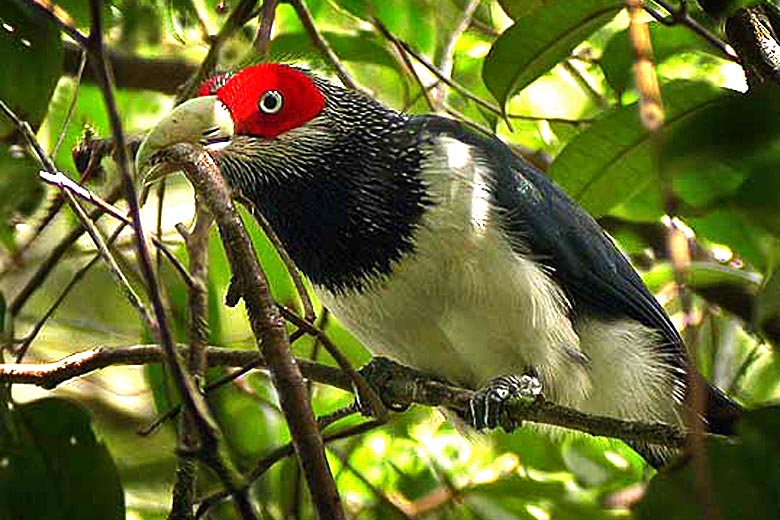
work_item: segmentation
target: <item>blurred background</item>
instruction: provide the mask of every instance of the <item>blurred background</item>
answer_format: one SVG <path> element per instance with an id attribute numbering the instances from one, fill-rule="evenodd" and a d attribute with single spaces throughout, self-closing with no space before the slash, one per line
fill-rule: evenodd
<path id="1" fill-rule="evenodd" d="M 667 8 L 684 13 L 667 26 L 646 13 L 667 122 L 660 137 L 652 137 L 639 122 L 627 13 L 621 2 L 554 0 L 312 0 L 278 3 L 267 57 L 257 39 L 259 4 L 224 31 L 240 0 L 117 0 L 104 3 L 105 40 L 115 77 L 117 106 L 128 136 L 141 136 L 188 91 L 181 89 L 207 56 L 217 72 L 264 60 L 301 64 L 339 82 L 334 65 L 314 42 L 303 11 L 360 88 L 391 107 L 411 113 L 440 112 L 495 133 L 546 172 L 608 229 L 685 334 L 700 371 L 747 408 L 779 398 L 780 364 L 774 351 L 780 340 L 780 281 L 777 275 L 780 229 L 780 121 L 776 78 L 754 66 L 724 30 L 738 8 L 730 2 L 674 3 Z M 501 432 L 465 437 L 454 430 L 439 410 L 415 406 L 375 431 L 331 444 L 327 452 L 350 518 L 537 519 L 657 517 L 658 512 L 684 509 L 686 488 L 659 506 L 649 495 L 637 511 L 629 511 L 654 472 L 623 443 L 573 434 L 548 435 L 529 425 L 510 435 Z M 177 403 L 170 381 L 161 365 L 110 367 L 71 381 L 52 391 L 28 385 L 6 386 L 2 397 L 9 405 L 0 452 L 0 518 L 166 518 L 170 505 L 175 463 L 176 421 L 168 421 L 147 436 L 138 433 Z M 23 347 L 25 363 L 52 361 L 96 346 L 117 347 L 149 343 L 152 338 L 103 263 L 93 261 L 97 249 L 53 189 L 44 185 L 15 125 L 0 116 L 0 289 L 4 303 L 4 363 L 13 362 Z M 86 169 L 72 153 L 81 143 L 111 136 L 102 96 L 80 48 L 27 2 L 14 0 L 0 5 L 0 99 L 31 125 L 59 170 L 77 181 Z M 235 464 L 244 471 L 290 437 L 265 373 L 253 372 L 207 395 Z M 228 308 L 223 302 L 231 274 L 215 229 L 209 243 L 209 345 L 237 349 L 257 348 L 242 307 Z M 143 208 L 146 229 L 155 231 L 185 265 L 186 256 L 176 224 L 190 225 L 194 214 L 192 190 L 181 175 L 156 188 Z M 297 462 L 288 458 L 274 465 L 252 488 L 266 518 L 312 518 L 313 513 Z M 690 242 L 692 261 L 685 274 L 693 299 L 692 321 L 684 323 L 666 243 L 670 209 Z M 245 218 L 277 301 L 300 310 L 300 300 L 278 255 L 251 218 Z M 168 261 L 160 261 L 161 282 L 177 341 L 187 342 L 186 287 Z M 332 316 L 320 323 L 356 366 L 371 356 Z M 130 283 L 143 293 L 130 233 L 123 230 L 111 247 Z M 82 182 L 109 200 L 117 198 L 115 165 L 107 158 Z M 350 403 L 352 394 L 315 384 L 311 390 L 316 413 L 326 414 Z M 57 1 L 61 18 L 87 35 L 91 23 L 86 1 Z M 66 462 L 50 462 L 63 449 L 54 434 L 59 430 L 84 434 L 84 452 Z M 333 360 L 306 335 L 294 343 L 295 355 L 333 364 Z M 201 496 L 220 488 L 214 476 L 204 471 L 198 485 Z M 769 43 L 776 34 L 775 4 L 765 2 Z M 754 479 L 778 477 L 777 458 L 769 457 L 770 473 L 754 468 Z M 209 518 L 232 518 L 236 514 L 229 504 L 211 509 Z M 778 498 L 742 481 L 755 492 L 753 506 Z M 119 224 L 105 216 L 96 225 L 109 237 Z M 646 2 L 649 11 L 667 18 L 666 2 Z M 9 455 L 12 464 L 25 460 L 26 471 L 5 472 Z M 226 374 L 227 368 L 211 368 L 209 381 Z M 100 479 L 87 472 L 100 467 Z"/>

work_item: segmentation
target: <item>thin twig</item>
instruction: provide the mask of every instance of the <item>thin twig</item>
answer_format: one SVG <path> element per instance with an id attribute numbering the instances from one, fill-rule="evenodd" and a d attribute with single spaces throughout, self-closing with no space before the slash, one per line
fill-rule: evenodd
<path id="1" fill-rule="evenodd" d="M 264 367 L 264 361 L 262 357 L 258 357 L 252 361 L 229 373 L 209 383 L 203 390 L 204 394 L 208 394 L 213 391 L 231 382 L 235 381 L 244 375 L 255 369 Z M 178 416 L 181 410 L 181 405 L 175 405 L 158 417 L 151 423 L 147 426 L 139 430 L 139 434 L 145 436 L 150 434 L 164 423 Z M 305 334 L 299 329 L 290 334 L 290 342 L 293 343 Z M 346 390 L 352 390 L 348 385 Z M 306 375 L 302 368 L 302 375 Z"/>
<path id="2" fill-rule="evenodd" d="M 95 371 L 115 366 L 156 364 L 164 362 L 164 350 L 158 345 L 134 345 L 115 347 L 96 347 L 69 355 L 57 361 L 38 363 L 16 363 L 0 364 L 0 381 L 16 384 L 34 385 L 46 389 L 52 389 L 72 379 L 85 376 Z M 243 367 L 251 365 L 257 368 L 264 368 L 264 361 L 260 352 L 246 349 L 230 349 L 222 347 L 206 347 L 206 355 L 209 366 Z M 339 369 L 301 359 L 295 360 L 306 378 L 351 392 L 351 382 Z M 180 344 L 175 347 L 182 353 L 186 352 L 187 345 Z"/>
<path id="3" fill-rule="evenodd" d="M 303 0 L 289 0 L 304 28 L 315 46 L 334 69 L 341 82 L 348 88 L 354 90 L 361 90 L 352 78 L 333 50 L 328 43 L 319 32 L 310 13 Z"/>
<path id="4" fill-rule="evenodd" d="M 353 367 L 347 358 L 322 330 L 301 318 L 284 306 L 280 306 L 279 311 L 282 316 L 305 332 L 318 339 L 326 350 L 334 359 L 338 365 L 350 379 L 354 386 L 354 392 L 359 399 L 368 402 L 361 402 L 361 406 L 367 406 L 370 414 L 378 420 L 383 421 L 387 420 L 387 410 L 377 393 Z"/>
<path id="5" fill-rule="evenodd" d="M 93 61 L 94 69 L 108 115 L 115 152 L 114 157 L 124 189 L 129 211 L 138 262 L 154 314 L 156 327 L 152 328 L 153 335 L 158 338 L 166 355 L 166 362 L 184 407 L 190 413 L 197 428 L 201 444 L 201 456 L 218 475 L 233 497 L 236 506 L 245 518 L 252 519 L 256 517 L 244 489 L 242 477 L 220 450 L 221 434 L 203 398 L 177 352 L 169 326 L 142 223 L 139 204 L 131 171 L 125 138 L 116 104 L 113 82 L 103 41 L 102 2 L 98 0 L 90 0 L 90 34 L 86 47 Z"/>
<path id="6" fill-rule="evenodd" d="M 278 253 L 290 276 L 302 305 L 304 319 L 312 324 L 316 320 L 316 315 L 313 303 L 304 283 L 303 278 L 298 269 L 287 252 L 278 236 L 270 225 L 261 213 L 257 211 L 253 211 L 253 215 L 267 237 Z M 249 205 L 250 208 L 254 208 L 254 205 Z"/>
<path id="7" fill-rule="evenodd" d="M 664 424 L 630 421 L 588 414 L 541 399 L 509 403 L 508 416 L 517 424 L 527 421 L 558 426 L 590 434 L 677 448 L 684 447 L 690 436 L 678 428 Z M 54 362 L 18 364 L 0 364 L 0 382 L 35 385 L 50 389 L 71 379 L 83 376 L 100 369 L 121 365 L 140 365 L 164 362 L 164 350 L 156 344 L 107 348 L 99 347 L 76 353 Z M 384 401 L 405 405 L 414 403 L 429 406 L 441 406 L 458 411 L 467 412 L 474 391 L 444 383 L 412 369 L 397 365 L 391 369 L 383 369 L 383 380 L 377 389 Z M 262 355 L 256 351 L 215 347 L 207 347 L 206 352 L 209 366 L 228 366 L 241 367 L 250 365 L 265 368 Z M 340 369 L 296 358 L 295 362 L 307 379 L 352 392 L 353 384 Z M 184 353 L 185 345 L 177 345 L 177 349 Z M 705 437 L 722 438 L 708 433 Z"/>
<path id="8" fill-rule="evenodd" d="M 213 39 L 206 56 L 197 70 L 188 80 L 180 92 L 176 99 L 176 105 L 193 96 L 202 82 L 212 74 L 217 64 L 218 58 L 223 46 L 234 32 L 243 26 L 251 17 L 254 13 L 254 8 L 258 0 L 240 0 L 230 14 L 218 33 Z"/>
<path id="9" fill-rule="evenodd" d="M 87 55 L 85 50 L 81 49 L 80 59 L 78 69 L 74 79 L 75 83 L 74 92 L 72 97 L 64 120 L 56 142 L 49 155 L 55 158 L 64 140 L 73 115 L 77 105 L 79 94 L 81 81 L 87 61 Z"/>
<path id="10" fill-rule="evenodd" d="M 393 516 L 409 520 L 413 518 L 391 500 L 387 496 L 385 493 L 364 476 L 365 475 L 353 466 L 346 455 L 342 454 L 338 449 L 330 449 L 340 461 L 342 466 L 355 476 L 386 508 L 394 512 Z"/>
<path id="11" fill-rule="evenodd" d="M 376 18 L 372 18 L 372 22 L 382 35 L 387 39 L 397 45 L 404 51 L 414 58 L 440 80 L 468 99 L 476 103 L 486 109 L 502 117 L 504 117 L 500 108 L 482 99 L 465 88 L 444 75 L 432 64 L 425 58 L 414 50 L 410 45 L 394 36 L 380 20 Z"/>
<path id="12" fill-rule="evenodd" d="M 449 36 L 442 51 L 439 69 L 443 75 L 451 78 L 453 71 L 454 57 L 456 45 L 460 38 L 465 32 L 471 23 L 472 18 L 474 13 L 482 0 L 470 0 L 464 8 L 458 21 L 455 27 Z M 446 96 L 445 93 L 440 91 L 438 97 L 435 109 L 437 111 L 442 110 Z"/>
<path id="13" fill-rule="evenodd" d="M 46 258 L 39 262 L 35 271 L 21 289 L 8 304 L 7 310 L 8 314 L 11 318 L 16 317 L 37 289 L 41 287 L 67 250 L 82 236 L 85 230 L 82 226 L 77 226 L 67 233 L 51 250 Z M 113 187 L 106 197 L 106 200 L 114 200 L 118 199 L 120 190 L 118 187 Z M 104 213 L 101 209 L 97 209 L 89 214 L 89 219 L 94 222 L 101 217 Z"/>
<path id="14" fill-rule="evenodd" d="M 583 92 L 601 109 L 606 109 L 610 107 L 609 100 L 601 93 L 597 89 L 591 82 L 572 62 L 572 58 L 568 58 L 561 63 L 561 64 L 564 69 L 574 80 Z"/>
<path id="15" fill-rule="evenodd" d="M 274 450 L 258 461 L 248 477 L 249 482 L 253 482 L 257 480 L 277 462 L 294 454 L 295 450 L 292 443 L 288 443 Z M 363 434 L 376 428 L 382 424 L 380 421 L 368 421 L 351 427 L 346 428 L 341 431 L 323 435 L 323 443 L 329 443 L 338 440 Z M 228 497 L 224 492 L 218 492 L 207 496 L 201 499 L 196 515 L 196 519 L 202 517 L 211 507 Z"/>
<path id="16" fill-rule="evenodd" d="M 90 190 L 82 186 L 66 176 L 61 174 L 55 175 L 50 175 L 46 172 L 41 172 L 40 176 L 46 182 L 93 204 L 101 210 L 101 214 L 106 213 L 126 225 L 131 225 L 130 218 L 124 214 L 117 208 Z M 160 238 L 156 236 L 152 236 L 151 241 L 160 252 L 166 257 L 188 286 L 194 283 L 189 272 L 181 263 L 172 251 L 164 244 Z"/>
<path id="17" fill-rule="evenodd" d="M 259 56 L 264 58 L 268 56 L 270 52 L 270 47 L 271 35 L 275 18 L 275 14 L 278 0 L 264 0 L 261 9 L 260 20 L 255 38 L 253 44 L 255 50 Z"/>
<path id="18" fill-rule="evenodd" d="M 642 20 L 643 0 L 626 0 L 629 17 L 628 37 L 634 56 L 634 75 L 640 99 L 639 104 L 640 119 L 644 127 L 650 134 L 656 153 L 660 155 L 665 115 L 652 52 L 652 47 L 648 24 Z M 692 434 L 688 440 L 693 458 L 695 479 L 696 497 L 702 509 L 703 517 L 709 520 L 716 520 L 717 514 L 707 456 L 704 444 L 705 427 L 701 415 L 705 405 L 705 391 L 697 375 L 695 357 L 688 352 L 686 391 L 688 403 L 692 404 L 687 423 L 692 429 Z M 672 261 L 675 283 L 686 323 L 685 330 L 689 348 L 694 349 L 693 325 L 691 321 L 692 303 L 691 295 L 686 286 L 686 275 L 690 262 L 690 249 L 683 231 L 678 226 L 672 217 L 667 238 Z M 675 215 L 675 198 L 668 178 L 661 176 L 667 212 L 670 217 Z M 687 8 L 683 5 L 679 13 L 687 18 Z M 683 356 L 687 352 L 681 344 Z"/>
<path id="19" fill-rule="evenodd" d="M 108 248 L 99 230 L 73 194 L 69 191 L 65 190 L 66 197 L 81 224 L 90 236 L 106 262 L 109 270 L 119 284 L 125 295 L 147 325 L 151 326 L 151 318 L 143 303 L 131 285 Z M 0 109 L 14 124 L 24 137 L 29 147 L 35 154 L 38 160 L 46 170 L 39 173 L 43 178 L 52 178 L 68 180 L 66 176 L 57 170 L 51 159 L 41 146 L 28 123 L 20 119 L 5 103 L 0 100 Z M 27 350 L 29 343 L 17 353 L 17 362 L 22 359 Z"/>
<path id="20" fill-rule="evenodd" d="M 189 258 L 189 271 L 194 283 L 188 289 L 188 298 L 189 318 L 188 322 L 189 344 L 187 359 L 188 368 L 199 387 L 204 378 L 207 365 L 206 349 L 208 340 L 208 244 L 210 228 L 213 220 L 208 212 L 196 200 L 196 219 L 192 232 L 187 232 L 182 225 L 179 230 L 183 237 Z M 171 518 L 192 518 L 197 476 L 197 466 L 194 459 L 184 454 L 197 452 L 199 440 L 196 427 L 190 414 L 185 412 L 180 423 L 180 440 L 182 449 L 177 461 L 176 480 L 174 486 Z"/>
<path id="21" fill-rule="evenodd" d="M 736 55 L 731 47 L 703 26 L 691 16 L 684 1 L 677 10 L 670 2 L 663 0 L 652 0 L 669 13 L 669 17 L 665 18 L 659 13 L 647 5 L 643 5 L 644 10 L 657 20 L 668 25 L 682 25 L 687 27 L 704 39 L 708 43 L 720 51 L 724 58 L 731 61 L 739 62 L 739 57 Z"/>
<path id="22" fill-rule="evenodd" d="M 51 2 L 44 0 L 26 0 L 27 5 L 53 21 L 61 30 L 82 47 L 86 49 L 88 42 L 88 37 L 82 33 L 76 28 L 69 23 L 63 10 L 57 5 Z"/>
<path id="23" fill-rule="evenodd" d="M 73 288 L 80 282 L 87 273 L 103 257 L 99 252 L 86 264 L 76 272 L 44 314 L 38 320 L 24 337 L 18 347 L 17 362 L 20 362 L 29 347 L 35 339 L 40 331 L 59 307 Z M 121 223 L 107 240 L 106 242 L 109 246 L 114 242 L 126 225 Z"/>

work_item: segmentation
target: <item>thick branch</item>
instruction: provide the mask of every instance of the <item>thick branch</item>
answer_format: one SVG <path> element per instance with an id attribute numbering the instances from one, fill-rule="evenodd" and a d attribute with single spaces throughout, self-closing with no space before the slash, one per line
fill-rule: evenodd
<path id="1" fill-rule="evenodd" d="M 197 71 L 197 65 L 179 58 L 144 58 L 108 49 L 106 53 L 114 74 L 115 83 L 118 88 L 127 89 L 149 90 L 172 95 L 177 93 L 179 88 Z M 81 58 L 81 50 L 79 46 L 69 42 L 64 42 L 64 70 L 66 74 L 75 76 L 78 72 Z M 97 83 L 92 61 L 88 60 L 89 66 L 85 69 L 82 79 L 88 83 Z"/>

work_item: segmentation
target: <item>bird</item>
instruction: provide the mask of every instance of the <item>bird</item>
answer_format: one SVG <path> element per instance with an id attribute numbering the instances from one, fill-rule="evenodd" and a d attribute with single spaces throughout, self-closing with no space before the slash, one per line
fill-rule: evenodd
<path id="1" fill-rule="evenodd" d="M 546 399 L 584 412 L 622 419 L 683 425 L 692 374 L 707 396 L 702 416 L 709 432 L 731 434 L 742 408 L 700 376 L 692 373 L 683 341 L 667 314 L 609 235 L 547 176 L 498 138 L 462 122 L 436 115 L 408 115 L 387 107 L 364 93 L 342 87 L 305 68 L 290 64 L 263 63 L 216 75 L 203 83 L 196 97 L 176 108 L 145 137 L 135 161 L 148 182 L 155 178 L 157 152 L 178 141 L 205 145 L 233 192 L 269 223 L 298 269 L 309 279 L 324 305 L 377 356 L 382 356 L 474 391 L 469 421 L 478 429 L 497 427 L 506 401 L 540 386 Z M 671 455 L 658 446 L 635 446 L 652 465 L 662 466 Z"/>

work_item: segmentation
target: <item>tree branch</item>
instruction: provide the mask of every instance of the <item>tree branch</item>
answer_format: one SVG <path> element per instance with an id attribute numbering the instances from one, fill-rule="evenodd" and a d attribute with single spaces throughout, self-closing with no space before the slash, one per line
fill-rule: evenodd
<path id="1" fill-rule="evenodd" d="M 325 454 L 322 439 L 319 434 L 300 371 L 291 357 L 289 340 L 284 321 L 272 299 L 267 281 L 258 263 L 252 244 L 232 201 L 227 186 L 211 156 L 201 147 L 189 144 L 176 144 L 163 152 L 168 161 L 182 168 L 203 203 L 213 215 L 217 223 L 237 287 L 245 303 L 251 327 L 266 360 L 297 452 L 316 508 L 321 518 L 345 518 L 340 500 Z"/>
<path id="2" fill-rule="evenodd" d="M 171 95 L 177 94 L 180 88 L 197 70 L 197 65 L 179 58 L 144 58 L 109 49 L 106 49 L 107 58 L 114 72 L 115 83 L 118 88 L 137 90 L 149 90 Z M 64 73 L 73 76 L 77 75 L 80 63 L 81 50 L 79 46 L 70 42 L 64 42 Z M 91 58 L 83 76 L 83 81 L 89 83 L 97 83 Z"/>
<path id="3" fill-rule="evenodd" d="M 508 417 L 518 424 L 526 421 L 562 427 L 594 435 L 680 448 L 686 445 L 689 435 L 676 427 L 664 424 L 629 421 L 591 415 L 541 399 L 511 403 L 508 407 Z M 50 390 L 69 380 L 111 366 L 152 364 L 164 362 L 164 352 L 158 345 L 138 345 L 122 347 L 99 347 L 76 353 L 54 362 L 18 364 L 14 363 L 0 364 L 0 382 L 36 385 Z M 376 389 L 383 401 L 400 405 L 419 404 L 429 406 L 440 406 L 467 413 L 473 391 L 448 384 L 409 368 L 385 360 L 382 364 L 375 366 L 369 365 L 360 371 Z M 205 351 L 209 366 L 243 367 L 252 365 L 265 371 L 266 365 L 262 355 L 257 351 L 229 349 L 218 347 L 207 347 Z M 352 392 L 353 387 L 350 379 L 341 369 L 297 358 L 295 362 L 306 379 Z M 186 345 L 177 345 L 180 352 L 185 352 Z"/>

